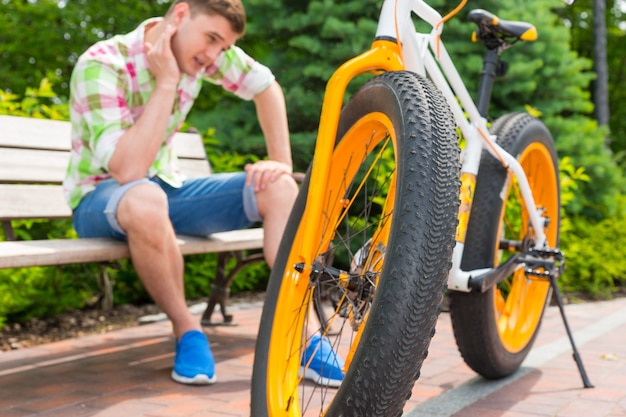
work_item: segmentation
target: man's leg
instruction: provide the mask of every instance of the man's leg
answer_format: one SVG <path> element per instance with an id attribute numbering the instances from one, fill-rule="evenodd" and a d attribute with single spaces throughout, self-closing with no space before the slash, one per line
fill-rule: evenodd
<path id="1" fill-rule="evenodd" d="M 74 213 L 74 226 L 81 237 L 101 237 L 105 236 L 128 240 L 131 256 L 135 269 L 146 289 L 156 303 L 170 318 L 176 338 L 176 354 L 172 378 L 179 382 L 189 384 L 206 384 L 215 382 L 215 363 L 206 337 L 201 330 L 199 320 L 189 313 L 185 300 L 183 280 L 183 261 L 168 214 L 168 204 L 166 194 L 158 185 L 146 180 L 141 180 L 121 186 L 113 180 L 107 180 L 99 184 L 94 191 L 86 196 Z"/>
<path id="2" fill-rule="evenodd" d="M 200 324 L 198 319 L 189 313 L 185 299 L 183 278 L 184 268 L 184 261 L 177 243 L 175 234 L 168 216 L 168 205 L 166 197 L 161 189 L 151 184 L 136 185 L 125 193 L 119 204 L 117 211 L 117 220 L 126 233 L 134 267 L 148 292 L 156 303 L 167 315 L 172 322 L 174 333 L 179 340 L 188 330 L 201 330 Z"/>
<path id="3" fill-rule="evenodd" d="M 264 256 L 270 268 L 273 267 L 279 245 L 298 192 L 297 186 L 292 177 L 286 175 L 282 175 L 275 181 L 271 183 L 263 190 L 256 193 L 257 204 L 259 213 L 263 219 L 264 237 Z"/>
<path id="4" fill-rule="evenodd" d="M 184 261 L 176 240 L 175 233 L 168 215 L 168 203 L 166 195 L 163 190 L 151 184 L 142 184 L 132 188 L 124 194 L 117 207 L 117 219 L 119 224 L 126 233 L 134 267 L 145 287 L 155 302 L 167 315 L 172 323 L 177 342 L 174 366 L 171 376 L 177 382 L 188 384 L 209 384 L 216 381 L 214 360 L 206 337 L 202 331 L 198 318 L 193 316 L 187 308 L 184 290 Z"/>

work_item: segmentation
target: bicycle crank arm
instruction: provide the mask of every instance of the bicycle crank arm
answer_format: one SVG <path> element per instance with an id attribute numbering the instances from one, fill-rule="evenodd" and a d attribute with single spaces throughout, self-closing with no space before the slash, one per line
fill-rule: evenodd
<path id="1" fill-rule="evenodd" d="M 494 285 L 502 281 L 514 272 L 519 267 L 520 261 L 519 263 L 520 254 L 515 254 L 502 264 L 496 268 L 492 269 L 487 272 L 475 277 L 469 277 L 468 287 L 472 290 L 477 290 L 484 293 L 485 292 Z"/>
<path id="2" fill-rule="evenodd" d="M 507 261 L 495 268 L 475 277 L 469 277 L 468 287 L 473 290 L 484 292 L 510 275 L 521 265 L 525 265 L 525 275 L 543 279 L 558 279 L 564 268 L 564 257 L 561 251 L 557 249 L 531 249 L 530 251 L 513 255 Z"/>

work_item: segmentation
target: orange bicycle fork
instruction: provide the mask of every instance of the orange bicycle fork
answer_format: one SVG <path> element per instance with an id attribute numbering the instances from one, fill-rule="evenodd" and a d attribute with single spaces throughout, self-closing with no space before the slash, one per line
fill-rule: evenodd
<path id="1" fill-rule="evenodd" d="M 369 50 L 348 61 L 338 68 L 328 81 L 323 101 L 319 127 L 312 165 L 308 197 L 305 209 L 304 217 L 311 220 L 301 226 L 305 236 L 314 235 L 314 231 L 321 222 L 323 195 L 328 178 L 337 132 L 340 114 L 347 86 L 354 77 L 360 74 L 403 70 L 404 66 L 400 46 L 393 40 L 375 40 Z M 318 246 L 312 242 L 304 240 L 300 249 L 302 263 L 305 268 L 312 265 L 314 253 Z"/>

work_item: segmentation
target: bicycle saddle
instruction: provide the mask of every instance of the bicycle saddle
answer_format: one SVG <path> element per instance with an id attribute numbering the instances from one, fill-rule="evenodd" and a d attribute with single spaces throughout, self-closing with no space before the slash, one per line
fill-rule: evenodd
<path id="1" fill-rule="evenodd" d="M 468 19 L 478 25 L 478 30 L 473 33 L 472 38 L 473 42 L 479 40 L 486 42 L 497 40 L 501 42 L 503 41 L 510 43 L 520 40 L 531 42 L 537 40 L 537 31 L 533 24 L 519 21 L 509 21 L 501 19 L 486 10 L 480 9 L 476 9 L 469 12 Z M 512 42 L 503 38 L 513 38 Z"/>

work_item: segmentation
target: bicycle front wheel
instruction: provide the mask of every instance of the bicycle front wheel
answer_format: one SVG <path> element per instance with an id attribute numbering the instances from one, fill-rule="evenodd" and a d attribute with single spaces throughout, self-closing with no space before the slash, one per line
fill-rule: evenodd
<path id="1" fill-rule="evenodd" d="M 311 235 L 304 236 L 302 226 L 313 221 L 306 209 L 307 195 L 314 185 L 305 180 L 286 229 L 268 287 L 257 341 L 252 386 L 251 416 L 399 416 L 417 378 L 433 334 L 451 260 L 459 198 L 459 154 L 454 123 L 446 101 L 430 81 L 409 72 L 390 72 L 372 79 L 355 94 L 342 112 L 328 180 L 324 187 L 321 216 L 315 217 L 316 227 Z M 314 332 L 327 337 L 334 349 L 345 362 L 345 378 L 338 389 L 302 380 L 301 366 L 310 366 L 302 358 L 303 350 Z M 326 304 L 326 325 L 313 324 L 312 305 L 322 298 L 333 300 Z M 301 249 L 304 243 L 312 243 L 314 266 L 303 266 Z"/>
<path id="2" fill-rule="evenodd" d="M 502 282 L 483 293 L 474 292 L 470 293 L 450 292 L 450 310 L 455 337 L 460 351 L 465 361 L 474 371 L 487 378 L 498 378 L 506 376 L 517 370 L 528 353 L 539 329 L 544 309 L 550 297 L 550 285 L 547 279 L 528 276 L 522 267 L 514 272 Z M 462 268 L 468 270 L 498 266 L 516 251 L 523 251 L 533 242 L 534 234 L 528 218 L 528 212 L 522 200 L 515 180 L 510 177 L 502 164 L 485 151 L 478 174 L 474 201 L 467 232 Z M 545 222 L 544 232 L 547 237 L 547 246 L 552 249 L 558 248 L 560 212 L 560 195 L 557 157 L 552 137 L 543 123 L 525 113 L 504 115 L 494 123 L 494 132 L 498 137 L 498 143 L 519 161 L 528 179 L 537 208 L 541 209 Z"/>

